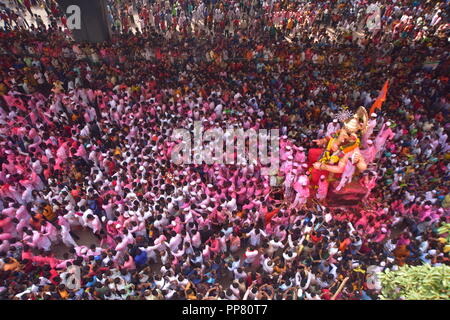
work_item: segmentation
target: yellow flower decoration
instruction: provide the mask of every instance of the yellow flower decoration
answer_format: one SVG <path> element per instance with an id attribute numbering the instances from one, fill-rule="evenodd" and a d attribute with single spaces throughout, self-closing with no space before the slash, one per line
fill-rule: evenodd
<path id="1" fill-rule="evenodd" d="M 334 155 L 332 157 L 331 155 L 330 161 L 331 163 L 335 163 L 339 162 L 340 158 L 338 156 Z"/>

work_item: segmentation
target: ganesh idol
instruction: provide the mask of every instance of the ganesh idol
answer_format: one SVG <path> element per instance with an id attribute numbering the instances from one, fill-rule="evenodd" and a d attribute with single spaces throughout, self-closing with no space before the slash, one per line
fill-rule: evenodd
<path id="1" fill-rule="evenodd" d="M 330 136 L 314 141 L 320 148 L 314 148 L 309 150 L 308 161 L 310 166 L 311 176 L 311 185 L 318 185 L 321 177 L 327 179 L 329 184 L 328 194 L 326 198 L 327 203 L 331 205 L 346 205 L 357 204 L 368 192 L 363 184 L 359 183 L 359 178 L 362 172 L 366 171 L 369 164 L 364 157 L 361 148 L 361 140 L 368 127 L 368 115 L 365 107 L 359 107 L 355 114 L 350 116 L 348 112 L 340 115 L 340 118 L 344 117 L 342 128 Z"/>

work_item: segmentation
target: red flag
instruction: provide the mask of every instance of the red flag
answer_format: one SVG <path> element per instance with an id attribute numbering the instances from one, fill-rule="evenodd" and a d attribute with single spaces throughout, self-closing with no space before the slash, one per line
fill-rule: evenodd
<path id="1" fill-rule="evenodd" d="M 19 98 L 7 95 L 3 95 L 2 97 L 3 97 L 6 103 L 9 107 L 13 107 L 13 106 L 18 108 L 21 110 L 26 112 L 27 110 L 27 108 L 25 106 L 23 101 Z"/>
<path id="2" fill-rule="evenodd" d="M 370 110 L 370 114 L 372 114 L 375 110 L 376 109 L 381 109 L 381 107 L 383 103 L 386 99 L 388 88 L 389 83 L 387 82 L 390 80 L 386 80 L 386 81 L 383 86 L 383 87 L 380 92 L 378 97 L 372 106 Z"/>

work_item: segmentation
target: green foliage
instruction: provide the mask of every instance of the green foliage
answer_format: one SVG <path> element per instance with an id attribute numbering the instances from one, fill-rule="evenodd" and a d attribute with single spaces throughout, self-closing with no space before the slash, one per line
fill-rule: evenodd
<path id="1" fill-rule="evenodd" d="M 446 239 L 448 244 L 450 241 L 450 223 L 442 223 L 441 227 L 437 228 L 439 229 L 437 230 L 439 235 L 444 236 L 446 233 L 447 235 Z"/>
<path id="2" fill-rule="evenodd" d="M 382 282 L 381 299 L 388 300 L 450 300 L 450 266 L 432 266 L 428 264 L 420 266 L 412 266 L 406 265 L 401 267 L 396 271 L 386 271 L 378 275 Z"/>

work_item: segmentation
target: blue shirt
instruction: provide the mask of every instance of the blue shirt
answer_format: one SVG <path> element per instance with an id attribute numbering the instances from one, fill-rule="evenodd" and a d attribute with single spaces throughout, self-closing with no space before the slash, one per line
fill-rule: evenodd
<path id="1" fill-rule="evenodd" d="M 147 252 L 142 250 L 140 254 L 135 256 L 134 259 L 134 260 L 137 265 L 144 265 L 147 261 Z"/>

